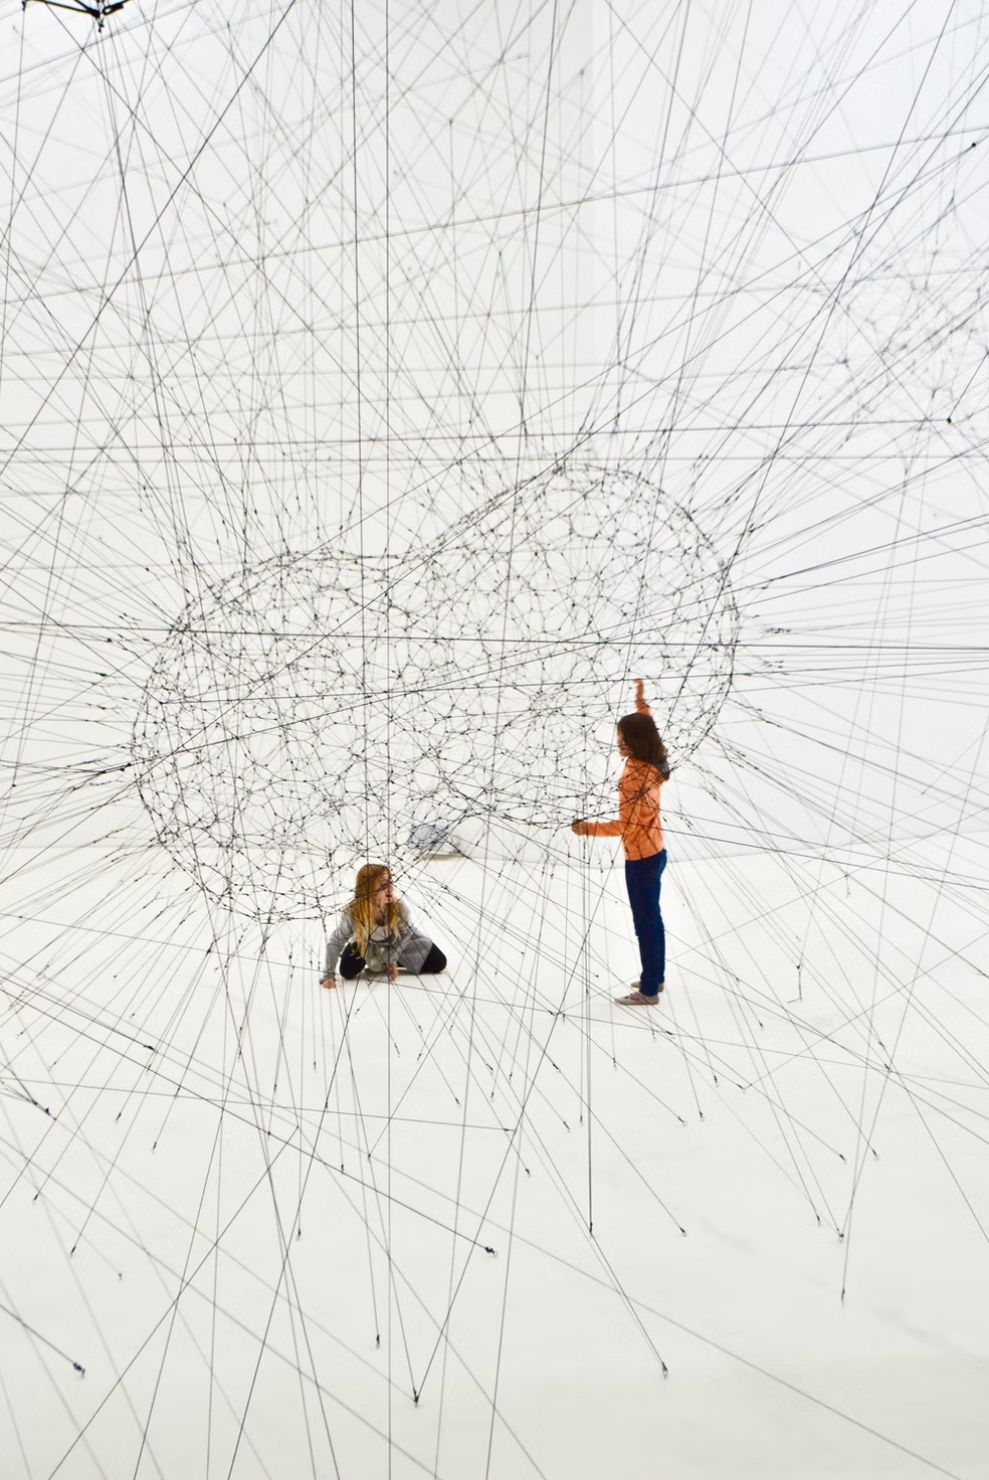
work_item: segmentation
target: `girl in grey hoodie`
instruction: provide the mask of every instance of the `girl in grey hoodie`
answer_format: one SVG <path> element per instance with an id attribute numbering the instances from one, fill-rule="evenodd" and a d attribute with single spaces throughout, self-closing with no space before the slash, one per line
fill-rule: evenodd
<path id="1" fill-rule="evenodd" d="M 325 966 L 321 981 L 323 988 L 336 988 L 335 969 L 338 957 L 340 975 L 347 980 L 355 978 L 364 970 L 386 973 L 392 982 L 396 979 L 400 967 L 417 974 L 440 972 L 446 967 L 446 958 L 436 945 L 416 929 L 403 902 L 395 898 L 390 872 L 386 865 L 369 864 L 359 870 L 353 899 L 340 914 L 335 928 L 327 941 Z"/>

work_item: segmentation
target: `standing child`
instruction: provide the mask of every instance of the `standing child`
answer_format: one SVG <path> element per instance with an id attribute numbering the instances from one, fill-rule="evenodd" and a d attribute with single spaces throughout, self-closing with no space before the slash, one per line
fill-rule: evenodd
<path id="1" fill-rule="evenodd" d="M 617 723 L 617 746 L 626 763 L 619 784 L 619 817 L 605 822 L 575 821 L 571 830 L 580 836 L 620 836 L 624 847 L 626 885 L 640 951 L 641 977 L 628 993 L 615 999 L 624 1006 L 654 1005 L 665 986 L 665 932 L 660 907 L 661 878 L 667 862 L 660 817 L 660 788 L 670 775 L 666 751 L 644 697 L 643 680 L 636 679 L 636 712 L 622 717 Z"/>
<path id="2" fill-rule="evenodd" d="M 327 943 L 325 968 L 321 981 L 323 988 L 335 988 L 337 984 L 334 972 L 338 956 L 340 975 L 346 979 L 354 979 L 365 969 L 374 972 L 386 972 L 391 982 L 396 979 L 400 967 L 416 974 L 440 972 L 447 966 L 446 958 L 437 946 L 415 929 L 405 904 L 395 898 L 389 868 L 380 864 L 368 864 L 358 871 L 353 899 L 342 912 Z"/>

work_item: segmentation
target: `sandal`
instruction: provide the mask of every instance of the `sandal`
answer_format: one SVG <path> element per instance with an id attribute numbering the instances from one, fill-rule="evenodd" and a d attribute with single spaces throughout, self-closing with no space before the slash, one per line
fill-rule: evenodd
<path id="1" fill-rule="evenodd" d="M 642 1005 L 653 1006 L 658 1002 L 658 994 L 651 996 L 646 995 L 638 990 L 634 990 L 623 996 L 618 997 L 614 999 L 619 1005 L 632 1005 L 637 1006 Z"/>

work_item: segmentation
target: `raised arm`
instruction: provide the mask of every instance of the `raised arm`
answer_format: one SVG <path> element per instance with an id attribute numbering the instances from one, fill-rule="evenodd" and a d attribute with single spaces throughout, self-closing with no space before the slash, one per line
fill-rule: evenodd
<path id="1" fill-rule="evenodd" d="M 643 826 L 638 814 L 644 799 L 640 784 L 636 784 L 626 768 L 619 786 L 619 818 L 597 822 L 578 819 L 571 824 L 571 831 L 580 836 L 616 836 L 627 837 L 633 830 Z M 651 716 L 651 710 L 645 698 L 644 681 L 640 678 L 635 678 L 635 701 L 637 711 Z"/>

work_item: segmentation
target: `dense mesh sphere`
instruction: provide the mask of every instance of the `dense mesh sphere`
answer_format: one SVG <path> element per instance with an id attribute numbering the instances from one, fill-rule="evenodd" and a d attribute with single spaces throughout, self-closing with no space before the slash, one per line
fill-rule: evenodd
<path id="1" fill-rule="evenodd" d="M 655 486 L 631 473 L 567 466 L 534 473 L 506 491 L 473 490 L 480 512 L 453 525 L 440 539 L 389 562 L 325 552 L 284 553 L 241 571 L 191 601 L 163 644 L 133 732 L 142 795 L 159 839 L 202 887 L 237 910 L 263 918 L 319 915 L 337 903 L 356 862 L 383 855 L 399 866 L 417 823 L 451 827 L 464 817 L 488 817 L 550 833 L 594 802 L 605 807 L 613 719 L 629 704 L 629 674 L 648 673 L 654 711 L 679 760 L 691 753 L 715 719 L 730 683 L 737 621 L 726 575 L 695 521 Z"/>

